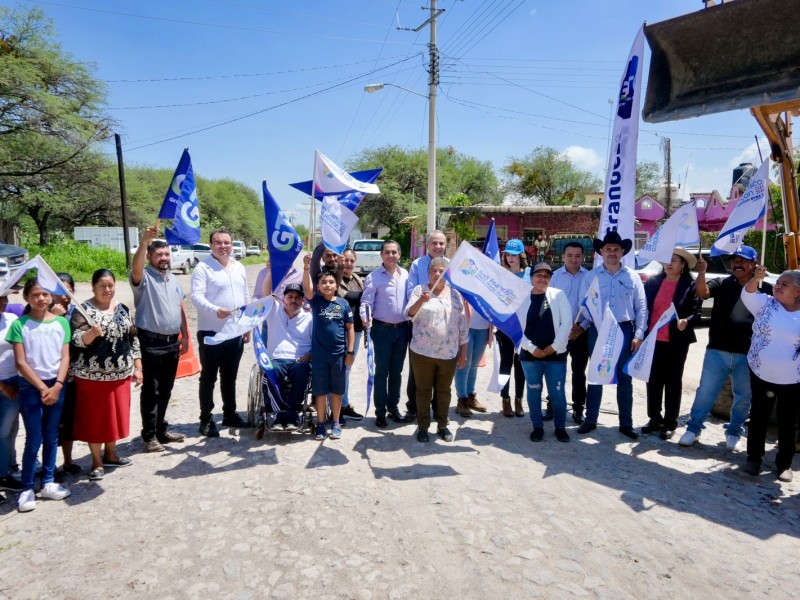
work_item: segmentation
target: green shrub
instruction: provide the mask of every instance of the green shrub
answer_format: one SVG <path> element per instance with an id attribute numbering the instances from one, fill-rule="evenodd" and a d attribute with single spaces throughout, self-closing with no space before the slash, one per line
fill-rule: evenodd
<path id="1" fill-rule="evenodd" d="M 99 247 L 92 247 L 87 244 L 78 243 L 73 241 L 66 241 L 43 247 L 28 244 L 29 253 L 31 257 L 41 254 L 44 259 L 55 272 L 66 272 L 72 275 L 76 282 L 87 282 L 91 280 L 91 276 L 97 269 L 104 268 L 111 270 L 118 280 L 125 280 L 127 276 L 127 268 L 124 253 L 109 248 Z"/>

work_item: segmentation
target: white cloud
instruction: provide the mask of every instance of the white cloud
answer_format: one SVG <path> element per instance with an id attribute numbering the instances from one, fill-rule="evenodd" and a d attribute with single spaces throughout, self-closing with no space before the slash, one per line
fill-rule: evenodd
<path id="1" fill-rule="evenodd" d="M 593 149 L 575 145 L 576 146 L 569 146 L 562 154 L 570 159 L 577 168 L 594 172 L 604 167 L 605 160 L 598 152 Z"/>
<path id="2" fill-rule="evenodd" d="M 530 16 L 534 17 L 537 13 L 538 12 L 536 8 L 534 8 L 529 11 Z"/>
<path id="3" fill-rule="evenodd" d="M 768 143 L 766 137 L 759 137 L 758 144 L 754 141 L 737 156 L 734 157 L 729 160 L 728 166 L 732 169 L 736 167 L 741 163 L 751 163 L 758 167 L 763 161 L 759 155 L 758 149 L 759 145 L 765 158 L 767 158 L 770 152 Z"/>

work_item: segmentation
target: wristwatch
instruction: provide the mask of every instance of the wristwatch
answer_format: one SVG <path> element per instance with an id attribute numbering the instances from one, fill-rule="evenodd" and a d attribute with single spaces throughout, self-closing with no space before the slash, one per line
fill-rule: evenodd
<path id="1" fill-rule="evenodd" d="M 346 354 L 349 355 L 354 356 L 355 352 L 353 351 L 347 351 Z"/>

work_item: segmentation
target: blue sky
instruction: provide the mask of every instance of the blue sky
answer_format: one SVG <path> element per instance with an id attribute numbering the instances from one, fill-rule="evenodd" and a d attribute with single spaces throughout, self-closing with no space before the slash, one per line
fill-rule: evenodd
<path id="1" fill-rule="evenodd" d="M 39 5 L 56 24 L 61 45 L 78 60 L 95 63 L 97 76 L 108 82 L 109 112 L 119 121 L 127 163 L 174 168 L 184 146 L 190 147 L 195 171 L 204 177 L 231 177 L 259 190 L 262 178 L 288 212 L 308 201 L 286 184 L 311 177 L 315 147 L 340 164 L 366 148 L 390 144 L 412 148 L 427 147 L 427 107 L 424 99 L 391 87 L 370 95 L 362 91 L 366 83 L 388 82 L 427 94 L 426 51 L 428 32 L 397 31 L 396 26 L 415 27 L 428 18 L 420 0 L 157 0 L 69 0 L 46 2 L 20 1 L 21 6 Z M 439 17 L 438 40 L 443 64 L 438 105 L 438 143 L 491 162 L 498 171 L 510 156 L 522 156 L 540 145 L 555 147 L 603 178 L 607 159 L 610 109 L 635 33 L 643 21 L 655 22 L 701 9 L 701 0 L 559 0 L 438 0 L 445 13 Z M 745 159 L 758 163 L 754 135 L 761 132 L 747 110 L 657 125 L 641 123 L 639 159 L 661 161 L 660 135 L 672 139 L 674 179 L 684 184 L 684 191 L 729 191 L 732 168 Z"/>

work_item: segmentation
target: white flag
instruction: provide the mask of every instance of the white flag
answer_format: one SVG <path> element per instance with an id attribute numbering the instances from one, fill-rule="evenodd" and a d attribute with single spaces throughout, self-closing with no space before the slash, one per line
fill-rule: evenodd
<path id="1" fill-rule="evenodd" d="M 340 195 L 352 192 L 379 194 L 380 190 L 376 184 L 363 182 L 356 179 L 317 150 L 315 156 L 313 181 L 315 189 L 315 196 L 322 195 Z"/>
<path id="2" fill-rule="evenodd" d="M 673 251 L 676 246 L 687 247 L 700 245 L 700 240 L 695 201 L 685 204 L 675 211 L 666 222 L 662 224 L 650 239 L 639 251 L 639 257 L 648 260 L 653 260 L 663 263 L 669 263 L 672 259 Z"/>
<path id="3" fill-rule="evenodd" d="M 599 328 L 602 323 L 602 303 L 599 291 L 599 281 L 597 277 L 593 277 L 586 294 L 582 301 L 582 306 L 585 307 L 590 317 L 596 328 Z"/>
<path id="4" fill-rule="evenodd" d="M 587 378 L 589 384 L 598 385 L 615 384 L 617 380 L 616 375 L 616 368 L 622 349 L 624 341 L 624 335 L 610 308 L 606 308 L 602 323 L 598 331 L 598 336 L 589 364 Z"/>
<path id="5" fill-rule="evenodd" d="M 345 250 L 350 234 L 358 220 L 354 212 L 343 203 L 339 201 L 338 197 L 327 196 L 323 199 L 320 219 L 323 242 L 327 248 L 339 254 Z"/>
<path id="6" fill-rule="evenodd" d="M 769 178 L 769 158 L 761 165 L 731 214 L 710 251 L 711 256 L 731 254 L 742 244 L 744 236 L 755 224 L 760 218 L 765 217 Z"/>
<path id="7" fill-rule="evenodd" d="M 267 318 L 269 311 L 266 305 L 270 301 L 271 296 L 266 296 L 241 308 L 241 314 L 236 318 L 233 314 L 227 318 L 222 329 L 213 336 L 204 337 L 204 343 L 211 345 L 216 345 L 223 342 L 243 335 L 253 329 L 260 327 L 261 323 Z"/>
<path id="8" fill-rule="evenodd" d="M 623 239 L 634 240 L 634 222 L 636 178 L 637 146 L 638 141 L 641 86 L 643 76 L 644 26 L 638 32 L 632 46 L 620 86 L 605 185 L 598 237 L 603 240 L 610 231 L 617 231 Z M 623 265 L 634 268 L 634 253 L 630 252 L 622 258 Z M 596 252 L 594 265 L 602 264 L 602 255 Z"/>
<path id="9" fill-rule="evenodd" d="M 656 341 L 659 330 L 668 325 L 673 319 L 677 318 L 677 313 L 674 304 L 671 304 L 669 308 L 661 315 L 654 327 L 648 334 L 637 351 L 629 360 L 626 364 L 623 369 L 629 376 L 648 382 L 651 371 Z"/>
<path id="10" fill-rule="evenodd" d="M 499 370 L 500 364 L 499 344 L 495 341 L 492 345 L 493 353 L 493 365 L 491 377 L 486 391 L 490 393 L 501 393 L 503 388 L 510 378 L 510 374 L 500 374 Z"/>

